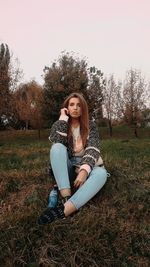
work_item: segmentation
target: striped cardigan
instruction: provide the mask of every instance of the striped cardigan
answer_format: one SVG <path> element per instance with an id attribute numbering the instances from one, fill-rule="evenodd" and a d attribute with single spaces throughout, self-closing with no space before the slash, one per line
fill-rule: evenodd
<path id="1" fill-rule="evenodd" d="M 90 121 L 89 126 L 90 126 L 89 131 L 89 135 L 87 139 L 86 146 L 84 150 L 84 154 L 83 154 L 80 165 L 80 170 L 85 169 L 88 173 L 88 175 L 93 168 L 95 166 L 103 165 L 103 161 L 100 155 L 100 149 L 99 151 L 100 145 L 100 140 L 98 132 L 96 125 L 93 121 Z M 65 118 L 60 119 L 55 122 L 52 126 L 50 132 L 49 140 L 53 143 L 61 143 L 67 147 L 69 158 L 73 157 L 74 156 L 73 147 L 73 142 L 69 143 L 68 142 L 67 136 L 68 130 L 68 123 L 65 119 Z"/>

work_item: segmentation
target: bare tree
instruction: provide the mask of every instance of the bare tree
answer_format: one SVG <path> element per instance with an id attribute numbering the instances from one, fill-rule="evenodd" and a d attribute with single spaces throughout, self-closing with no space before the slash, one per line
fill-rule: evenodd
<path id="1" fill-rule="evenodd" d="M 121 96 L 121 83 L 118 82 L 118 84 L 116 83 L 113 75 L 112 75 L 107 79 L 106 80 L 106 86 L 104 90 L 103 91 L 103 106 L 105 117 L 107 118 L 109 130 L 110 136 L 112 136 L 112 121 L 117 118 L 118 119 L 121 115 L 121 105 L 122 101 Z"/>
<path id="2" fill-rule="evenodd" d="M 99 126 L 103 118 L 102 101 L 103 103 L 103 92 L 105 88 L 106 84 L 106 83 L 103 72 L 95 67 L 90 67 L 87 72 L 88 74 L 88 85 L 87 89 L 88 103 L 90 113 L 93 119 L 95 119 Z"/>
<path id="3" fill-rule="evenodd" d="M 17 88 L 23 77 L 23 71 L 20 66 L 20 63 L 18 58 L 14 58 L 13 52 L 12 54 L 11 52 L 10 68 L 10 88 L 11 92 L 15 92 L 13 91 L 17 90 Z"/>
<path id="4" fill-rule="evenodd" d="M 32 85 L 35 91 L 33 101 L 32 99 L 31 108 L 31 114 L 30 121 L 31 125 L 33 128 L 38 130 L 38 136 L 40 140 L 40 135 L 43 124 L 44 123 L 42 114 L 43 112 L 43 100 L 44 102 L 43 96 L 43 92 L 42 87 L 35 83 Z"/>
<path id="5" fill-rule="evenodd" d="M 19 65 L 19 61 L 18 60 L 13 58 L 13 54 L 11 51 L 11 54 L 8 45 L 2 43 L 0 46 L 0 128 L 4 129 L 12 124 L 14 116 L 13 111 L 14 111 L 13 92 L 16 89 L 17 85 L 22 77 L 22 72 Z"/>
<path id="6" fill-rule="evenodd" d="M 126 73 L 126 77 L 124 81 L 123 92 L 123 110 L 124 118 L 126 122 L 129 126 L 133 127 L 135 136 L 138 137 L 137 128 L 139 123 L 140 125 L 142 118 L 142 112 L 144 108 L 145 110 L 146 96 L 146 90 L 147 86 L 144 78 L 139 70 L 133 69 L 135 70 L 131 69 Z"/>
<path id="7" fill-rule="evenodd" d="M 9 70 L 10 62 L 10 52 L 7 44 L 1 44 L 0 47 L 0 126 L 3 125 L 3 120 L 7 120 L 7 119 L 10 114 L 10 101 L 11 97 L 10 90 L 10 74 Z"/>

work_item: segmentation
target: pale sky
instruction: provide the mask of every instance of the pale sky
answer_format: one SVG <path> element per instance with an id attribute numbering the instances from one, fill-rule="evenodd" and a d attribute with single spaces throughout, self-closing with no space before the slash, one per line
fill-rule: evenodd
<path id="1" fill-rule="evenodd" d="M 51 66 L 54 60 L 58 58 L 63 50 L 69 52 L 73 51 L 79 58 L 86 58 L 90 66 L 95 66 L 107 75 L 113 73 L 117 78 L 125 78 L 125 72 L 132 67 L 141 70 L 143 74 L 150 80 L 150 0 L 57 0 L 0 0 L 0 43 L 7 43 L 10 49 L 19 60 L 24 73 L 24 81 L 28 81 L 33 78 L 39 83 L 43 83 L 42 77 L 44 66 Z"/>

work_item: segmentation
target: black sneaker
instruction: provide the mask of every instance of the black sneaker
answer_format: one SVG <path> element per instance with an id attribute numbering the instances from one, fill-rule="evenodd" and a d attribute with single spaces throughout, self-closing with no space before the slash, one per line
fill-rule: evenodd
<path id="1" fill-rule="evenodd" d="M 52 208 L 48 208 L 42 213 L 38 219 L 37 223 L 40 225 L 48 224 L 53 222 L 54 221 L 58 219 L 62 219 L 65 218 L 64 210 L 64 206 L 63 205 L 58 207 Z"/>

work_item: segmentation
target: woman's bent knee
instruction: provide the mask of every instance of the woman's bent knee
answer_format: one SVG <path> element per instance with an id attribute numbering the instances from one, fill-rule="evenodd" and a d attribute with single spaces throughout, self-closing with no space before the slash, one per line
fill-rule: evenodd
<path id="1" fill-rule="evenodd" d="M 51 146 L 50 153 L 57 152 L 59 152 L 63 150 L 66 150 L 66 146 L 61 143 L 55 143 Z"/>
<path id="2" fill-rule="evenodd" d="M 106 183 L 107 179 L 107 172 L 105 168 L 103 167 L 95 167 L 95 169 L 93 170 L 98 179 L 101 179 L 99 180 L 103 181 L 104 185 Z"/>

